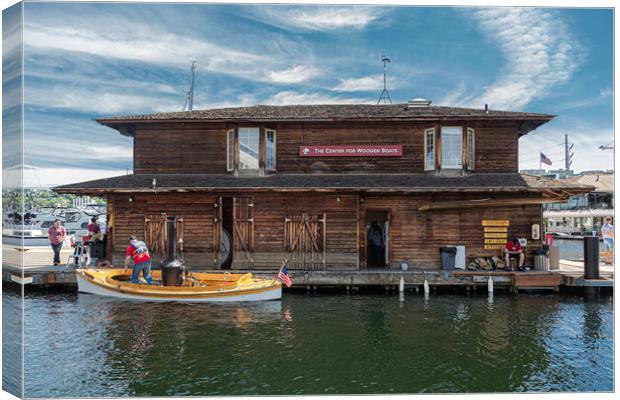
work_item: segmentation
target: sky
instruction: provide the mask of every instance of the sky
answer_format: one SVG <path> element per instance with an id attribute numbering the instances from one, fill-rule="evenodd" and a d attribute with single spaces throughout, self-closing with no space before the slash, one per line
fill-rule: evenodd
<path id="1" fill-rule="evenodd" d="M 489 8 L 346 6 L 83 3 L 32 3 L 25 3 L 24 30 L 25 76 L 25 186 L 47 186 L 124 174 L 132 165 L 132 141 L 114 130 L 96 124 L 94 117 L 182 110 L 189 81 L 191 60 L 198 64 L 194 109 L 262 104 L 341 103 L 376 103 L 382 89 L 382 53 L 390 56 L 388 89 L 394 103 L 422 96 L 439 105 L 497 109 L 555 114 L 557 118 L 520 139 L 520 168 L 538 168 L 540 150 L 554 162 L 550 168 L 564 168 L 563 144 L 565 133 L 574 145 L 574 170 L 613 169 L 613 151 L 597 148 L 613 141 L 613 15 L 611 9 Z"/>

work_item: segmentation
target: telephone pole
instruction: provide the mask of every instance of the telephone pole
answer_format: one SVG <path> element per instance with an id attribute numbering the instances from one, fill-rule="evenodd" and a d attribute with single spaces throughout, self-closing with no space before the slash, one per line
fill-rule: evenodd
<path id="1" fill-rule="evenodd" d="M 191 76 L 190 85 L 188 92 L 187 92 L 185 104 L 183 108 L 183 111 L 187 110 L 191 111 L 193 110 L 194 92 L 194 88 L 195 80 L 197 65 L 195 61 L 192 61 L 191 67 L 190 68 L 191 72 Z"/>
<path id="2" fill-rule="evenodd" d="M 565 134 L 565 168 L 567 175 L 572 165 L 573 158 L 574 154 L 575 153 L 570 151 L 574 148 L 574 144 L 569 145 L 568 140 L 568 136 L 569 135 Z"/>

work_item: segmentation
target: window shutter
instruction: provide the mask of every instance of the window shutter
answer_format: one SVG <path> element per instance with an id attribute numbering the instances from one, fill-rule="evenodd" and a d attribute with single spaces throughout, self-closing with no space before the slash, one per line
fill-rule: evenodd
<path id="1" fill-rule="evenodd" d="M 472 128 L 467 128 L 467 170 L 474 170 L 475 168 L 475 130 Z"/>

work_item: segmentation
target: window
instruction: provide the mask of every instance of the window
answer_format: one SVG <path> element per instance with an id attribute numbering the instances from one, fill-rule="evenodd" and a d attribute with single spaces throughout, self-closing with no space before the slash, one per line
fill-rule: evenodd
<path id="1" fill-rule="evenodd" d="M 259 170 L 259 128 L 239 128 L 239 170 Z"/>
<path id="2" fill-rule="evenodd" d="M 462 127 L 441 127 L 441 165 L 442 169 L 457 168 L 462 168 Z"/>
<path id="3" fill-rule="evenodd" d="M 470 170 L 474 170 L 475 168 L 475 130 L 471 128 L 467 128 L 467 146 L 468 152 L 467 169 Z"/>
<path id="4" fill-rule="evenodd" d="M 267 129 L 265 132 L 265 169 L 269 171 L 274 171 L 276 168 L 276 131 Z"/>
<path id="5" fill-rule="evenodd" d="M 425 145 L 424 170 L 435 170 L 435 128 L 425 129 Z"/>
<path id="6" fill-rule="evenodd" d="M 234 129 L 232 129 L 227 132 L 227 171 L 233 171 L 234 169 Z"/>

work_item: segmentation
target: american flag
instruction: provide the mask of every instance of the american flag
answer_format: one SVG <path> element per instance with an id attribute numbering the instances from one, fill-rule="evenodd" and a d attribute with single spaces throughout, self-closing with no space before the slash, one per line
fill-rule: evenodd
<path id="1" fill-rule="evenodd" d="M 541 152 L 540 153 L 540 162 L 548 165 L 552 165 L 552 161 L 545 155 Z"/>
<path id="2" fill-rule="evenodd" d="M 285 265 L 283 265 L 278 274 L 278 278 L 287 286 L 285 287 L 291 287 L 292 285 L 292 280 L 289 274 L 288 273 L 288 267 Z"/>

